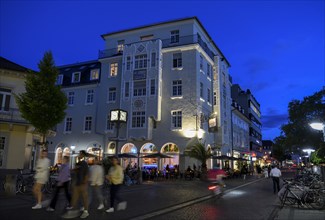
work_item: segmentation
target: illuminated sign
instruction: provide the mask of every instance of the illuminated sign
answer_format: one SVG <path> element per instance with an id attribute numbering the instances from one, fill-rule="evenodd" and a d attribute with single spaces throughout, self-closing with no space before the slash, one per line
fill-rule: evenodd
<path id="1" fill-rule="evenodd" d="M 209 127 L 209 132 L 216 132 L 217 130 L 217 118 L 215 117 L 211 118 L 210 117 L 208 121 Z"/>

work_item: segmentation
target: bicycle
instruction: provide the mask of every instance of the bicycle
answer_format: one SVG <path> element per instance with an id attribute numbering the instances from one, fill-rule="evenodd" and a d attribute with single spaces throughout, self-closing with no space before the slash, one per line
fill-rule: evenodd
<path id="1" fill-rule="evenodd" d="M 314 209 L 322 209 L 325 205 L 325 200 L 324 196 L 325 194 L 321 193 L 322 191 L 311 189 L 308 187 L 299 185 L 291 181 L 285 180 L 283 180 L 285 184 L 283 188 L 284 189 L 281 189 L 279 194 L 279 198 L 281 202 L 281 207 L 284 207 L 285 204 L 292 205 L 298 204 L 298 208 L 303 206 L 305 207 L 309 206 Z M 323 190 L 325 189 L 320 189 Z"/>

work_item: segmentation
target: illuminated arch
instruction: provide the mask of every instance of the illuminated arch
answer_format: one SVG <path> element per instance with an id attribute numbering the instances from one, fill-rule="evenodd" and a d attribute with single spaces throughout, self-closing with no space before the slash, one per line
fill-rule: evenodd
<path id="1" fill-rule="evenodd" d="M 150 153 L 157 153 L 158 151 L 157 147 L 152 143 L 147 143 L 145 144 L 141 147 L 140 152 L 145 154 Z"/>
<path id="2" fill-rule="evenodd" d="M 171 143 L 168 143 L 164 144 L 162 148 L 161 149 L 161 153 L 179 154 L 180 152 L 178 146 L 176 144 L 169 142 Z"/>
<path id="3" fill-rule="evenodd" d="M 109 142 L 107 146 L 107 153 L 110 154 L 115 154 L 116 148 L 116 143 L 114 142 Z"/>
<path id="4" fill-rule="evenodd" d="M 121 149 L 121 153 L 137 153 L 137 148 L 134 144 L 130 143 L 126 143 L 126 145 L 125 143 Z"/>
<path id="5" fill-rule="evenodd" d="M 180 152 L 179 147 L 175 144 L 171 142 L 164 144 L 161 149 L 161 153 L 167 154 L 168 155 L 172 157 L 170 158 L 163 158 L 161 161 L 163 166 L 169 165 L 170 167 L 174 167 L 175 165 L 179 165 L 179 156 Z"/>

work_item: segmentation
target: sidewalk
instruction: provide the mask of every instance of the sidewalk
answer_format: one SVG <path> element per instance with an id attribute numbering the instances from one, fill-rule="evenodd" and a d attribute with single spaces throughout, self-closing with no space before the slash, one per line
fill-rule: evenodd
<path id="1" fill-rule="evenodd" d="M 317 210 L 305 209 L 301 209 L 289 207 L 284 207 L 282 210 L 281 208 L 274 220 L 324 220 L 325 218 L 325 210 Z"/>

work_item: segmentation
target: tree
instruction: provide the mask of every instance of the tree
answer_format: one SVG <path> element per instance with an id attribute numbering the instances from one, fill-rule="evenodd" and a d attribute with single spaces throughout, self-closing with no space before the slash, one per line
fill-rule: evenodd
<path id="1" fill-rule="evenodd" d="M 206 150 L 205 148 L 205 144 L 201 142 L 199 142 L 187 147 L 186 153 L 189 157 L 194 158 L 201 162 L 201 170 L 202 172 L 201 179 L 205 180 L 207 177 L 207 166 L 206 161 L 212 156 L 210 152 L 210 150 Z"/>
<path id="2" fill-rule="evenodd" d="M 30 122 L 35 128 L 42 138 L 42 143 L 45 144 L 47 132 L 53 128 L 65 118 L 65 110 L 67 106 L 67 99 L 64 93 L 60 89 L 60 87 L 55 85 L 58 74 L 58 70 L 55 66 L 53 57 L 50 51 L 45 53 L 43 59 L 38 63 L 39 72 L 31 72 L 29 73 L 25 82 L 26 93 L 15 94 L 16 101 L 23 118 Z"/>
<path id="3" fill-rule="evenodd" d="M 314 121 L 320 121 L 325 122 L 325 104 L 322 100 L 325 95 L 325 91 L 323 90 L 318 92 L 317 92 L 310 96 L 304 97 L 302 101 L 298 100 L 294 100 L 289 103 L 288 107 L 289 119 L 287 124 L 281 126 L 282 131 L 280 136 L 275 139 L 275 144 L 282 147 L 284 152 L 293 152 L 302 148 L 307 147 L 312 147 L 316 150 L 320 149 L 325 147 L 323 142 L 323 138 L 321 133 L 314 130 L 308 124 Z M 325 157 L 325 150 L 319 150 L 317 156 L 323 158 Z"/>

